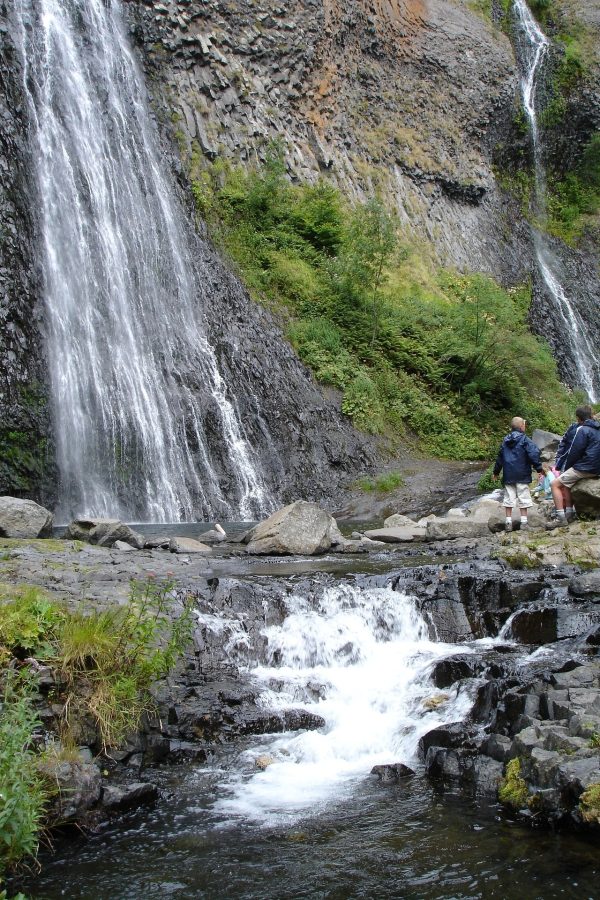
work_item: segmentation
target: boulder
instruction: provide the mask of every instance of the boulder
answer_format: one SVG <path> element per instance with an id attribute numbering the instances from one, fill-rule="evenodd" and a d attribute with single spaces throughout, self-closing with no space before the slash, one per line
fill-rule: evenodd
<path id="1" fill-rule="evenodd" d="M 504 519 L 504 508 L 499 501 L 489 498 L 480 499 L 470 507 L 468 517 L 470 522 L 471 521 L 488 523 L 490 517 L 501 514 Z"/>
<path id="2" fill-rule="evenodd" d="M 447 519 L 441 518 L 429 521 L 426 528 L 426 540 L 448 540 L 460 538 L 474 538 L 483 537 L 490 534 L 487 523 L 478 522 L 465 518 L 451 518 Z"/>
<path id="3" fill-rule="evenodd" d="M 538 429 L 535 429 L 532 434 L 532 440 L 540 451 L 542 461 L 547 462 L 553 461 L 561 439 L 560 435 Z"/>
<path id="4" fill-rule="evenodd" d="M 102 794 L 102 803 L 105 808 L 111 811 L 120 812 L 133 809 L 137 807 L 155 802 L 158 796 L 158 789 L 153 783 L 137 782 L 121 786 L 111 785 L 105 787 Z"/>
<path id="5" fill-rule="evenodd" d="M 218 543 L 225 541 L 227 537 L 225 532 L 221 526 L 217 525 L 215 528 L 201 533 L 199 537 L 203 543 L 207 544 Z"/>
<path id="6" fill-rule="evenodd" d="M 39 763 L 39 770 L 46 780 L 56 788 L 49 810 L 50 819 L 62 823 L 81 819 L 100 799 L 102 784 L 101 771 L 96 765 L 77 761 L 62 760 L 58 757 L 49 756 Z"/>
<path id="7" fill-rule="evenodd" d="M 596 596 L 600 596 L 600 570 L 596 570 L 572 577 L 569 582 L 569 594 L 577 597 Z"/>
<path id="8" fill-rule="evenodd" d="M 53 517 L 51 512 L 31 500 L 25 500 L 4 495 L 0 500 L 0 536 L 8 538 L 34 538 L 52 536 Z"/>
<path id="9" fill-rule="evenodd" d="M 394 764 L 374 765 L 370 774 L 377 776 L 382 783 L 390 783 L 397 782 L 401 779 L 412 776 L 416 773 L 411 768 L 401 763 Z"/>
<path id="10" fill-rule="evenodd" d="M 384 520 L 384 528 L 392 528 L 402 526 L 408 526 L 410 527 L 416 524 L 414 520 L 407 516 L 400 514 L 394 514 Z"/>
<path id="11" fill-rule="evenodd" d="M 211 547 L 208 545 L 193 539 L 184 537 L 174 537 L 170 539 L 169 548 L 172 553 L 182 554 L 191 553 L 211 553 Z"/>
<path id="12" fill-rule="evenodd" d="M 68 539 L 74 539 L 84 541 L 104 547 L 112 547 L 118 540 L 131 545 L 137 549 L 143 549 L 145 545 L 145 540 L 144 536 L 136 532 L 127 525 L 116 519 L 86 518 L 81 518 L 70 523 L 66 530 L 64 537 Z"/>
<path id="13" fill-rule="evenodd" d="M 296 501 L 273 514 L 270 518 L 253 528 L 247 537 L 247 553 L 252 554 L 262 554 L 283 555 L 288 554 L 311 555 L 324 552 L 343 539 L 332 516 L 320 508 L 317 504 L 304 501 Z"/>
<path id="14" fill-rule="evenodd" d="M 426 536 L 426 529 L 411 522 L 410 526 L 404 525 L 400 526 L 369 530 L 364 532 L 364 536 L 374 541 L 386 543 L 401 543 L 424 540 Z"/>
<path id="15" fill-rule="evenodd" d="M 591 478 L 582 480 L 572 487 L 572 493 L 573 499 L 578 515 L 593 518 L 600 518 L 600 478 Z"/>
<path id="16" fill-rule="evenodd" d="M 500 532 L 505 530 L 505 508 L 500 504 L 496 504 L 496 510 L 492 512 L 487 521 L 489 530 L 493 532 Z M 547 520 L 543 513 L 537 506 L 529 507 L 528 514 L 528 525 L 530 530 L 544 530 Z M 518 507 L 514 507 L 512 515 L 513 527 L 518 531 L 520 527 L 520 511 Z"/>
<path id="17" fill-rule="evenodd" d="M 136 547 L 130 544 L 120 540 L 116 540 L 113 546 L 113 549 L 123 552 L 136 552 Z"/>

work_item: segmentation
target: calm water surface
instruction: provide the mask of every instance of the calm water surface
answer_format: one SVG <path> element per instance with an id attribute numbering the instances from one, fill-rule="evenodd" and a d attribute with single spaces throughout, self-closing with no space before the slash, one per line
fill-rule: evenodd
<path id="1" fill-rule="evenodd" d="M 157 809 L 130 820 L 127 830 L 115 828 L 72 847 L 56 861 L 44 861 L 43 875 L 24 889 L 33 898 L 89 898 L 93 900 L 153 898 L 326 898 L 332 900 L 351 898 L 543 898 L 597 898 L 600 894 L 600 842 L 525 827 L 504 816 L 496 805 L 438 792 L 418 775 L 403 786 L 384 786 L 371 777 L 358 783 L 353 797 L 288 825 L 275 828 L 236 825 L 217 818 L 212 810 L 225 765 L 237 765 L 234 753 L 214 768 L 192 768 L 166 781 L 165 790 L 172 790 L 171 800 L 163 801 Z"/>

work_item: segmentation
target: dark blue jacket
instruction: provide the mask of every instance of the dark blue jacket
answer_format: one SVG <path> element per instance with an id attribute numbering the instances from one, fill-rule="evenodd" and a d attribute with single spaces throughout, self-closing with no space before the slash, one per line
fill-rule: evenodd
<path id="1" fill-rule="evenodd" d="M 574 468 L 578 471 L 594 474 L 600 476 L 600 422 L 593 419 L 587 419 L 578 429 L 564 464 L 564 469 Z"/>
<path id="2" fill-rule="evenodd" d="M 573 442 L 577 430 L 580 426 L 577 421 L 569 426 L 561 439 L 556 454 L 555 467 L 561 471 L 564 471 L 564 463 Z"/>
<path id="3" fill-rule="evenodd" d="M 504 437 L 494 468 L 494 475 L 498 475 L 503 470 L 503 484 L 531 483 L 532 478 L 532 467 L 541 473 L 542 469 L 539 448 L 522 432 L 515 430 Z"/>

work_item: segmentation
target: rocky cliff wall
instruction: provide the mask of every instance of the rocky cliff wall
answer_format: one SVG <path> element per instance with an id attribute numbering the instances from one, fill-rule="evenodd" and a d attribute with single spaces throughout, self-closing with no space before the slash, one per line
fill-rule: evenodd
<path id="1" fill-rule="evenodd" d="M 48 403 L 47 370 L 44 358 L 42 335 L 41 281 L 36 243 L 35 194 L 30 175 L 26 112 L 20 88 L 22 76 L 6 24 L 9 2 L 0 2 L 0 377 L 0 493 L 36 498 L 51 504 L 55 495 L 55 473 Z"/>
<path id="2" fill-rule="evenodd" d="M 523 280 L 530 269 L 529 235 L 519 214 L 495 181 L 492 162 L 496 145 L 507 138 L 518 104 L 518 77 L 510 41 L 500 29 L 472 11 L 466 3 L 439 0 L 295 0 L 284 5 L 270 0 L 212 0 L 208 2 L 129 0 L 128 10 L 149 71 L 159 74 L 160 90 L 169 105 L 189 161 L 199 153 L 210 160 L 220 156 L 242 163 L 263 157 L 270 140 L 281 139 L 287 148 L 287 163 L 292 178 L 314 180 L 321 176 L 334 180 L 349 196 L 364 197 L 378 190 L 391 200 L 406 228 L 432 243 L 441 262 L 466 269 L 489 271 L 509 282 Z"/>

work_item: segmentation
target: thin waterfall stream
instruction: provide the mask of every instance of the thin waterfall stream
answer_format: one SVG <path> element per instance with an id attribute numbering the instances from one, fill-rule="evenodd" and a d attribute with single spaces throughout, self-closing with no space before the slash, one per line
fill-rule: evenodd
<path id="1" fill-rule="evenodd" d="M 533 230 L 534 247 L 539 271 L 547 291 L 553 302 L 553 308 L 561 325 L 560 329 L 563 343 L 567 348 L 575 370 L 573 385 L 585 390 L 591 402 L 597 402 L 600 388 L 600 365 L 597 349 L 590 337 L 583 318 L 561 283 L 560 270 L 560 261 L 545 235 L 535 226 Z M 537 100 L 538 88 L 550 46 L 550 42 L 535 20 L 525 0 L 514 0 L 514 12 L 521 38 L 521 59 L 523 70 L 521 85 L 523 104 L 530 126 L 534 163 L 535 192 L 532 213 L 543 223 L 546 216 L 546 181 L 538 123 Z"/>
<path id="2" fill-rule="evenodd" d="M 128 521 L 178 522 L 213 516 L 250 519 L 270 509 L 257 460 L 250 447 L 205 332 L 202 310 L 210 274 L 194 256 L 189 228 L 160 152 L 141 74 L 130 45 L 120 3 L 116 0 L 14 0 L 30 118 L 39 196 L 47 325 L 47 352 L 51 375 L 57 454 L 61 480 L 59 521 L 76 515 L 117 516 Z M 226 471 L 220 471 L 212 450 L 216 443 L 226 460 Z"/>

